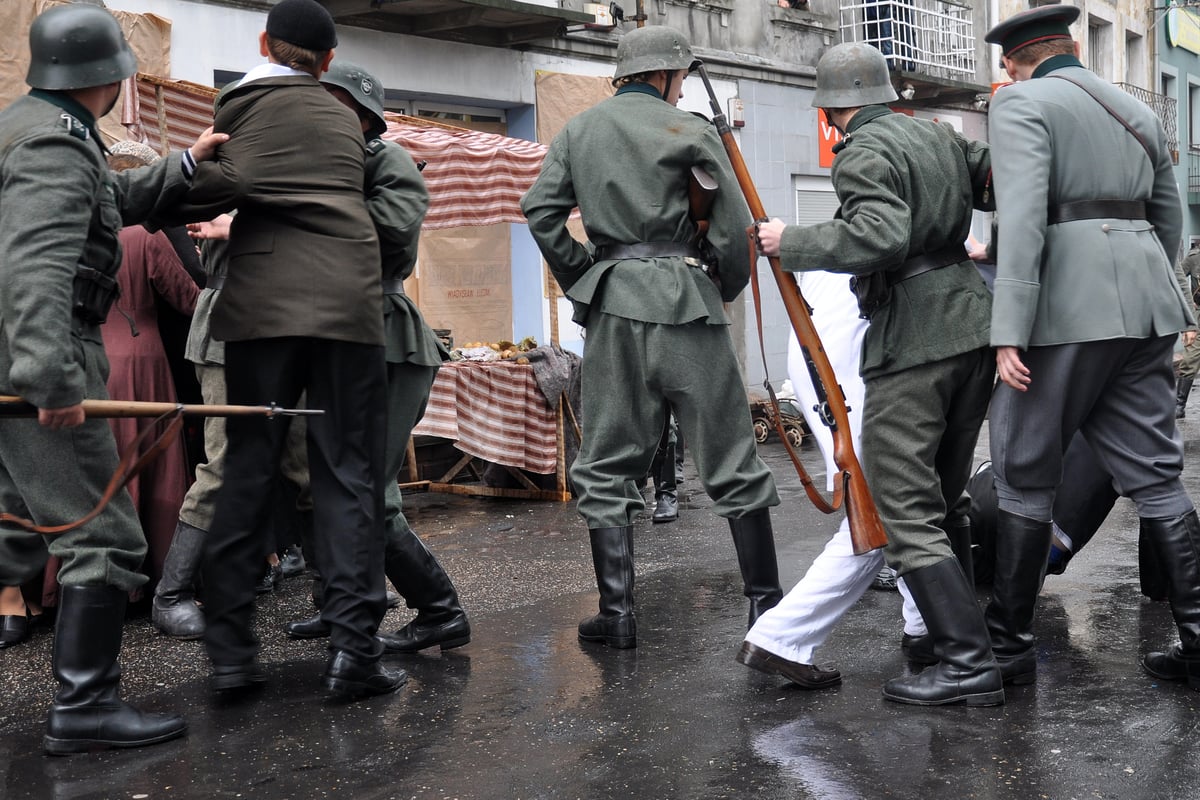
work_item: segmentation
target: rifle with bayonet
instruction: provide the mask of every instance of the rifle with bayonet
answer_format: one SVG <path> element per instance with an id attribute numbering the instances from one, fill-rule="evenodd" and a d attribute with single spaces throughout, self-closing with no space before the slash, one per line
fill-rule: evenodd
<path id="1" fill-rule="evenodd" d="M 834 444 L 834 460 L 839 470 L 832 501 L 827 501 L 814 486 L 799 458 L 781 430 L 780 435 L 800 475 L 808 496 L 817 508 L 828 514 L 844 505 L 850 526 L 854 552 L 860 554 L 886 546 L 887 538 L 861 467 L 854 450 L 845 397 L 812 321 L 810 308 L 801 293 L 793 275 L 784 271 L 778 258 L 767 258 L 791 324 L 800 342 L 820 402 L 816 409 L 823 423 L 830 429 Z M 732 168 L 756 224 L 768 221 L 764 208 L 703 64 L 696 67 L 708 94 L 713 115 L 712 119 L 730 160 Z M 757 313 L 760 317 L 760 347 L 761 343 L 761 308 L 756 272 L 752 264 L 751 275 Z M 781 418 L 773 390 L 767 380 L 765 385 L 776 411 L 775 419 Z"/>
<path id="2" fill-rule="evenodd" d="M 310 416 L 323 414 L 324 410 L 282 408 L 272 404 L 266 406 L 182 404 L 177 403 L 86 399 L 82 401 L 85 418 L 149 418 L 168 423 L 160 435 L 142 452 L 142 445 L 158 427 L 152 424 L 141 431 L 121 457 L 118 466 L 96 506 L 79 520 L 59 525 L 39 525 L 31 520 L 0 511 L 0 521 L 38 534 L 55 535 L 77 529 L 99 515 L 115 495 L 120 491 L 146 466 L 165 450 L 181 427 L 184 416 L 230 417 L 235 416 Z M 38 417 L 38 407 L 20 397 L 0 395 L 0 419 L 34 418 Z"/>
<path id="3" fill-rule="evenodd" d="M 230 417 L 235 416 L 306 416 L 323 414 L 323 410 L 282 408 L 271 404 L 266 406 L 185 404 L 160 402 L 97 400 L 86 399 L 81 402 L 87 418 L 154 418 L 177 413 L 186 416 Z M 0 395 L 0 418 L 37 417 L 39 408 L 20 397 Z"/>

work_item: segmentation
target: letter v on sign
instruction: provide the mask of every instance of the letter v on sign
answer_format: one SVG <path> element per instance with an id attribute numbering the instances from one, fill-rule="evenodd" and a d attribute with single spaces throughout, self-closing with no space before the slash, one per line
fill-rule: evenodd
<path id="1" fill-rule="evenodd" d="M 834 159 L 833 147 L 843 139 L 842 135 L 827 119 L 823 109 L 818 109 L 818 130 L 819 166 L 826 168 L 831 167 Z"/>

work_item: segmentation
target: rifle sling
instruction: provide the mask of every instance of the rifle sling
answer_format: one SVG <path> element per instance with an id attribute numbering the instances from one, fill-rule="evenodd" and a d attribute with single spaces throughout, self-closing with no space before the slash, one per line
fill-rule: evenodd
<path id="1" fill-rule="evenodd" d="M 764 383 L 773 413 L 773 423 L 786 451 L 798 474 L 807 495 L 816 508 L 823 513 L 831 513 L 842 507 L 844 499 L 845 480 L 836 481 L 832 501 L 827 501 L 815 485 L 787 437 L 776 395 L 770 383 L 769 378 L 765 376 Z M 764 376 L 768 375 L 761 311 L 761 298 L 756 266 L 758 261 L 757 238 L 754 224 L 747 228 L 748 243 L 750 252 L 750 280 L 753 298 L 760 353 L 764 369 Z"/>
<path id="2" fill-rule="evenodd" d="M 12 514 L 0 512 L 0 522 L 11 524 L 29 532 L 50 535 L 62 534 L 79 528 L 97 517 L 117 494 L 152 461 L 168 447 L 182 426 L 183 418 L 182 409 L 175 409 L 157 418 L 154 423 L 141 431 L 123 455 L 101 498 L 95 507 L 83 517 L 73 522 L 55 526 L 44 526 Z M 140 447 L 160 423 L 170 417 L 168 425 L 148 449 L 139 457 Z"/>

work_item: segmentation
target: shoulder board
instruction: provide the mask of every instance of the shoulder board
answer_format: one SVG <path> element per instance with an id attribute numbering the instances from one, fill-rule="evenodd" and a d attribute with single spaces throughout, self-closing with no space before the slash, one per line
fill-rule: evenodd
<path id="1" fill-rule="evenodd" d="M 365 147 L 368 154 L 371 155 L 377 155 L 385 149 L 386 144 L 381 138 L 376 138 L 366 143 Z"/>
<path id="2" fill-rule="evenodd" d="M 69 113 L 63 112 L 60 117 L 70 135 L 85 141 L 90 138 L 90 131 L 86 125 Z"/>

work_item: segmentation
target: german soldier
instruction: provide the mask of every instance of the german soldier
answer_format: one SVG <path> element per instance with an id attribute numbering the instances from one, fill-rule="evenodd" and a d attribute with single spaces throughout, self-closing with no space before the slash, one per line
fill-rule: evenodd
<path id="1" fill-rule="evenodd" d="M 1032 622 L 1051 544 L 1053 503 L 1063 476 L 1063 452 L 1078 431 L 1123 494 L 1134 500 L 1144 533 L 1168 575 L 1169 597 L 1182 642 L 1169 651 L 1146 654 L 1142 665 L 1154 677 L 1200 685 L 1200 520 L 1182 484 L 1183 448 L 1174 418 L 1176 397 L 1170 357 L 1179 332 L 1195 325 L 1172 266 L 1184 223 L 1171 158 L 1162 125 L 1146 106 L 1084 68 L 1068 27 L 1081 13 L 1075 6 L 1053 5 L 1022 12 L 994 27 L 984 38 L 1002 47 L 1002 64 L 1016 83 L 998 90 L 990 112 L 998 212 L 998 263 L 991 331 L 1000 380 L 988 420 L 998 505 L 994 591 L 986 616 L 992 644 L 1006 683 L 1034 683 L 1037 669 Z"/>
<path id="2" fill-rule="evenodd" d="M 560 286 L 576 306 L 575 321 L 587 327 L 587 341 L 582 363 L 584 442 L 570 474 L 580 494 L 578 510 L 587 523 L 600 596 L 600 613 L 579 625 L 579 638 L 621 648 L 636 647 L 633 589 L 632 518 L 645 507 L 636 483 L 647 473 L 669 413 L 674 412 L 716 513 L 728 518 L 750 606 L 750 622 L 781 598 L 769 508 L 780 503 L 773 477 L 756 452 L 749 409 L 722 302 L 734 301 L 748 282 L 750 263 L 743 239 L 749 216 L 716 132 L 706 121 L 676 107 L 687 72 L 697 63 L 686 38 L 672 27 L 656 26 L 629 31 L 618 45 L 614 96 L 573 118 L 551 143 L 539 177 L 521 203 L 530 229 Z M 715 179 L 718 187 L 709 218 L 707 240 L 719 262 L 690 243 L 698 227 L 689 217 L 688 188 L 692 166 L 699 166 Z M 573 240 L 565 222 L 578 205 L 592 248 Z M 620 169 L 611 156 L 620 152 Z"/>
<path id="3" fill-rule="evenodd" d="M 961 498 L 968 480 L 976 444 L 995 374 L 988 342 L 989 293 L 964 248 L 974 206 L 983 205 L 989 165 L 988 147 L 968 141 L 946 126 L 892 112 L 886 104 L 897 99 L 883 54 L 866 44 L 850 43 L 833 46 L 819 59 L 814 103 L 843 134 L 830 176 L 841 204 L 835 220 L 812 226 L 785 226 L 779 219 L 759 226 L 763 253 L 781 256 L 784 270 L 826 270 L 853 274 L 861 310 L 871 321 L 864 340 L 860 371 L 865 383 L 862 431 L 864 469 L 890 541 L 884 556 L 904 579 L 928 628 L 939 663 L 912 677 L 892 679 L 882 689 L 886 700 L 921 705 L 996 705 L 1004 702 L 1003 688 L 971 582 L 969 525 Z"/>
<path id="4" fill-rule="evenodd" d="M 8 421 L 0 438 L 0 506 L 44 526 L 83 518 L 99 501 L 118 461 L 110 426 L 103 420 L 84 420 L 83 398 L 106 398 L 107 367 L 99 327 L 115 297 L 114 275 L 122 261 L 117 232 L 184 194 L 196 159 L 208 159 L 225 136 L 202 135 L 190 151 L 147 168 L 110 173 L 95 124 L 117 101 L 121 81 L 136 72 L 136 61 L 114 17 L 101 7 L 81 4 L 53 7 L 35 19 L 30 31 L 31 61 L 26 80 L 33 90 L 0 112 L 0 255 L 0 393 L 21 395 L 38 408 L 38 422 Z M 144 713 L 119 700 L 119 658 L 127 593 L 147 581 L 139 571 L 147 546 L 128 494 L 118 493 L 94 520 L 47 540 L 9 525 L 0 526 L 0 585 L 22 584 L 43 563 L 46 551 L 62 560 L 53 669 L 60 686 L 51 707 L 43 746 L 50 755 L 147 745 L 182 736 L 187 726 L 178 715 Z"/>

